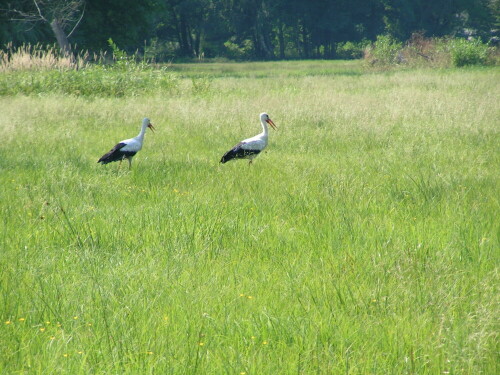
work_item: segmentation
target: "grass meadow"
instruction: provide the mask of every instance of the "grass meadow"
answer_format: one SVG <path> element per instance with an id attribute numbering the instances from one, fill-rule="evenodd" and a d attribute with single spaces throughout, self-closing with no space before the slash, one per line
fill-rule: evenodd
<path id="1" fill-rule="evenodd" d="M 499 260 L 500 72 L 499 67 L 433 70 L 368 71 L 357 62 L 278 62 L 264 63 L 174 65 L 168 69 L 176 83 L 121 96 L 43 92 L 0 96 L 0 248 L 0 374 L 493 374 L 499 372 Z M 249 166 L 246 160 L 219 165 L 220 156 L 238 141 L 261 132 L 258 114 L 266 110 L 280 130 L 270 132 L 269 148 Z M 98 165 L 95 161 L 119 140 L 136 136 L 144 116 L 150 117 L 158 132 L 147 132 L 143 150 L 135 158 L 130 172 L 125 164 Z"/>

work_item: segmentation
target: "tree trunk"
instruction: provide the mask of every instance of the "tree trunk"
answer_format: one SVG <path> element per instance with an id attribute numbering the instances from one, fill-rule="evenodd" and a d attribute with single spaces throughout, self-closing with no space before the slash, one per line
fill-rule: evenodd
<path id="1" fill-rule="evenodd" d="M 180 36 L 181 38 L 180 43 L 181 51 L 182 55 L 186 56 L 189 52 L 189 48 L 187 38 L 186 24 L 184 16 L 181 13 L 179 23 Z"/>
<path id="2" fill-rule="evenodd" d="M 55 35 L 59 46 L 64 56 L 69 57 L 72 59 L 73 57 L 70 44 L 69 43 L 68 39 L 61 26 L 58 19 L 54 19 L 50 24 L 51 28 Z"/>
<path id="3" fill-rule="evenodd" d="M 296 24 L 294 36 L 297 53 L 297 55 L 301 58 L 305 57 L 304 56 L 301 49 L 300 34 L 301 27 L 299 22 L 298 20 Z"/>
<path id="4" fill-rule="evenodd" d="M 302 36 L 304 56 L 306 59 L 310 57 L 309 51 L 309 47 L 307 31 L 304 25 L 302 25 Z"/>
<path id="5" fill-rule="evenodd" d="M 283 25 L 280 21 L 280 24 L 278 28 L 278 39 L 279 47 L 280 59 L 285 59 L 285 47 L 284 36 Z"/>
<path id="6" fill-rule="evenodd" d="M 196 57 L 201 58 L 202 50 L 203 46 L 202 44 L 203 34 L 203 30 L 200 26 L 196 31 L 195 33 L 194 44 L 194 49 Z"/>
<path id="7" fill-rule="evenodd" d="M 172 8 L 173 14 L 177 21 L 176 26 L 178 37 L 180 53 L 183 56 L 189 56 L 191 49 L 189 43 L 188 31 L 188 27 L 185 16 L 182 12 L 178 13 L 176 12 L 175 8 Z"/>
<path id="8" fill-rule="evenodd" d="M 189 50 L 189 55 L 192 56 L 196 56 L 195 48 L 194 46 L 194 42 L 191 29 L 189 25 L 190 24 L 187 24 L 186 29 L 188 38 Z"/>
<path id="9" fill-rule="evenodd" d="M 261 10 L 257 10 L 257 13 L 255 23 L 255 41 L 258 43 L 255 45 L 258 56 L 267 59 L 271 59 L 275 57 L 273 52 L 271 43 L 267 34 L 269 30 L 266 30 L 265 25 L 265 21 L 266 23 L 264 12 Z"/>

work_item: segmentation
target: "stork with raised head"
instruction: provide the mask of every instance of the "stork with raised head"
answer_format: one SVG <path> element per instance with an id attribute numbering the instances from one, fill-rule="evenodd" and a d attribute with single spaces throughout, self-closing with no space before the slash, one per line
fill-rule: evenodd
<path id="1" fill-rule="evenodd" d="M 131 164 L 133 156 L 142 149 L 146 128 L 150 128 L 154 132 L 155 127 L 151 123 L 149 118 L 144 118 L 142 124 L 141 129 L 139 133 L 136 137 L 130 139 L 122 140 L 117 144 L 107 153 L 101 157 L 98 161 L 98 163 L 106 164 L 111 162 L 118 161 L 122 162 L 124 158 L 127 159 L 129 163 L 129 169 L 131 169 Z"/>
<path id="2" fill-rule="evenodd" d="M 253 137 L 244 140 L 240 142 L 222 156 L 220 162 L 225 163 L 234 159 L 249 159 L 249 164 L 251 164 L 254 158 L 258 156 L 261 151 L 264 150 L 268 143 L 268 123 L 274 130 L 278 129 L 267 113 L 261 113 L 260 116 L 263 132 Z"/>

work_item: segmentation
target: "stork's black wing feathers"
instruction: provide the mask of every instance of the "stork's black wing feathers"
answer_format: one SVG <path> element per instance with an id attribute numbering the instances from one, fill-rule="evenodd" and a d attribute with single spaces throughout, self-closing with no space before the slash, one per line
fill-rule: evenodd
<path id="1" fill-rule="evenodd" d="M 241 147 L 244 143 L 245 142 L 240 142 L 230 150 L 224 154 L 220 161 L 221 163 L 225 163 L 233 159 L 236 159 L 245 158 L 249 156 L 259 154 L 261 150 L 259 150 L 245 149 Z"/>
<path id="2" fill-rule="evenodd" d="M 98 161 L 98 163 L 106 164 L 111 162 L 123 160 L 124 158 L 133 156 L 137 153 L 135 152 L 130 152 L 120 150 L 125 146 L 126 146 L 126 143 L 118 143 L 107 153 L 101 157 Z"/>

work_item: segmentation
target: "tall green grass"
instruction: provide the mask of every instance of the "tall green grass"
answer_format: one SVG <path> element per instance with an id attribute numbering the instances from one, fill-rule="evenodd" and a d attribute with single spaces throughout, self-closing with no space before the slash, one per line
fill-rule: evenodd
<path id="1" fill-rule="evenodd" d="M 231 76 L 222 71 L 226 66 L 205 65 L 210 74 L 203 79 L 202 65 L 179 67 L 177 91 L 146 89 L 142 95 L 120 97 L 49 94 L 0 97 L 0 183 L 1 221 L 0 294 L 0 372 L 34 374 L 227 374 L 403 374 L 492 374 L 498 372 L 499 256 L 498 188 L 499 184 L 498 69 L 428 70 L 362 74 L 354 64 L 354 74 L 335 74 L 338 64 L 267 63 L 265 70 L 254 64 L 233 65 Z M 258 114 L 266 110 L 280 129 L 270 134 L 269 148 L 249 167 L 245 161 L 219 165 L 220 156 L 238 140 L 259 133 Z M 135 157 L 132 170 L 95 163 L 116 141 L 136 135 L 143 117 L 150 117 L 158 132 L 146 134 L 144 149 Z"/>
<path id="2" fill-rule="evenodd" d="M 49 94 L 85 96 L 92 97 L 98 96 L 117 97 L 142 95 L 147 92 L 162 91 L 175 91 L 178 83 L 175 76 L 166 69 L 152 69 L 122 70 L 108 69 L 102 66 L 92 66 L 82 70 L 56 70 L 40 71 L 35 74 L 31 71 L 10 72 L 0 75 L 0 96 Z"/>

